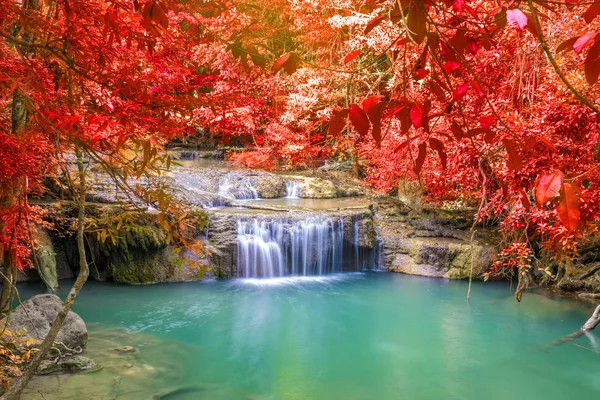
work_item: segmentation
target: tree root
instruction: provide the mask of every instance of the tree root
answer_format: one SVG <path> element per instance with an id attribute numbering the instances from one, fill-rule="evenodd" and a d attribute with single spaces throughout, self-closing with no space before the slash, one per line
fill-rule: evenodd
<path id="1" fill-rule="evenodd" d="M 70 348 L 63 343 L 64 342 L 55 341 L 54 346 L 50 349 L 49 353 L 51 352 L 57 354 L 55 358 L 51 360 L 54 363 L 56 363 L 62 358 L 82 353 L 83 350 L 79 345 L 74 348 Z M 62 347 L 63 351 L 60 350 L 59 347 Z"/>

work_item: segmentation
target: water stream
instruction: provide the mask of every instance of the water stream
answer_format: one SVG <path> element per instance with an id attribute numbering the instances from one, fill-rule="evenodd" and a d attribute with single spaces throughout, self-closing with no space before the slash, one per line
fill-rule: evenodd
<path id="1" fill-rule="evenodd" d="M 559 400 L 597 397 L 600 392 L 598 345 L 585 335 L 572 344 L 546 348 L 547 344 L 577 329 L 588 316 L 590 308 L 571 300 L 555 299 L 533 292 L 526 292 L 522 303 L 515 302 L 508 283 L 474 283 L 470 305 L 465 300 L 467 282 L 382 273 L 348 273 L 323 276 L 234 280 L 132 287 L 91 281 L 86 284 L 74 308 L 90 326 L 90 349 L 86 352 L 105 366 L 101 372 L 35 379 L 23 399 L 69 400 L 102 399 L 149 400 L 158 392 L 181 389 L 164 399 L 177 400 L 321 400 L 344 399 L 356 400 L 439 399 L 481 400 L 532 399 Z M 42 291 L 38 285 L 27 284 L 18 286 L 23 299 Z M 111 350 L 118 345 L 132 345 L 136 352 L 123 354 Z M 600 337 L 595 332 L 591 337 L 600 344 Z"/>

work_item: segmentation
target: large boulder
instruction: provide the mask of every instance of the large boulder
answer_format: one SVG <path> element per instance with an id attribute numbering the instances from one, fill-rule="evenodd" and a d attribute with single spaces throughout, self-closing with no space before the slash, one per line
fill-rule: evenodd
<path id="1" fill-rule="evenodd" d="M 8 320 L 9 327 L 12 332 L 19 333 L 24 337 L 29 337 L 41 341 L 47 336 L 57 315 L 63 307 L 63 303 L 58 296 L 51 294 L 44 294 L 34 296 L 19 306 L 9 315 Z M 84 347 L 87 342 L 88 336 L 87 328 L 81 317 L 75 313 L 70 311 L 67 315 L 55 341 L 61 342 L 69 348 Z"/>

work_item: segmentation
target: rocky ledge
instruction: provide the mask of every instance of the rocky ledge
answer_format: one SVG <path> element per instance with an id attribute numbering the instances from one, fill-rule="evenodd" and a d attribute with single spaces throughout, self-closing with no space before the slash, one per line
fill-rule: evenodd
<path id="1" fill-rule="evenodd" d="M 473 211 L 465 210 L 421 209 L 417 211 L 409 207 L 403 202 L 389 198 L 382 198 L 372 206 L 376 229 L 383 243 L 385 257 L 384 268 L 390 271 L 422 276 L 465 279 L 471 276 L 475 279 L 482 279 L 484 274 L 488 272 L 496 253 L 494 246 L 481 233 L 470 240 L 469 231 L 472 224 Z"/>

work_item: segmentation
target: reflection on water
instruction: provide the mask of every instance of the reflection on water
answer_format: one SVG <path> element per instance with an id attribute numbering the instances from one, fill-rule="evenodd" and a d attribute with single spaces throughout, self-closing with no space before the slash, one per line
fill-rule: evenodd
<path id="1" fill-rule="evenodd" d="M 467 283 L 386 273 L 358 273 L 316 277 L 291 277 L 268 280 L 249 279 L 135 287 L 89 282 L 74 308 L 90 326 L 90 344 L 87 353 L 105 368 L 93 374 L 38 378 L 30 388 L 26 399 L 57 399 L 148 399 L 160 392 L 167 399 L 450 399 L 471 399 L 502 400 L 510 398 L 544 399 L 595 398 L 600 391 L 600 381 L 597 377 L 598 354 L 591 351 L 593 344 L 588 337 L 580 337 L 576 343 L 547 348 L 547 344 L 576 330 L 588 316 L 591 307 L 568 300 L 554 299 L 535 293 L 526 293 L 522 304 L 514 301 L 508 285 L 497 283 L 474 283 L 470 305 L 465 302 Z M 120 346 L 132 346 L 136 352 L 122 354 L 111 349 Z M 28 295 L 36 293 L 36 286 L 22 285 L 21 292 Z"/>

